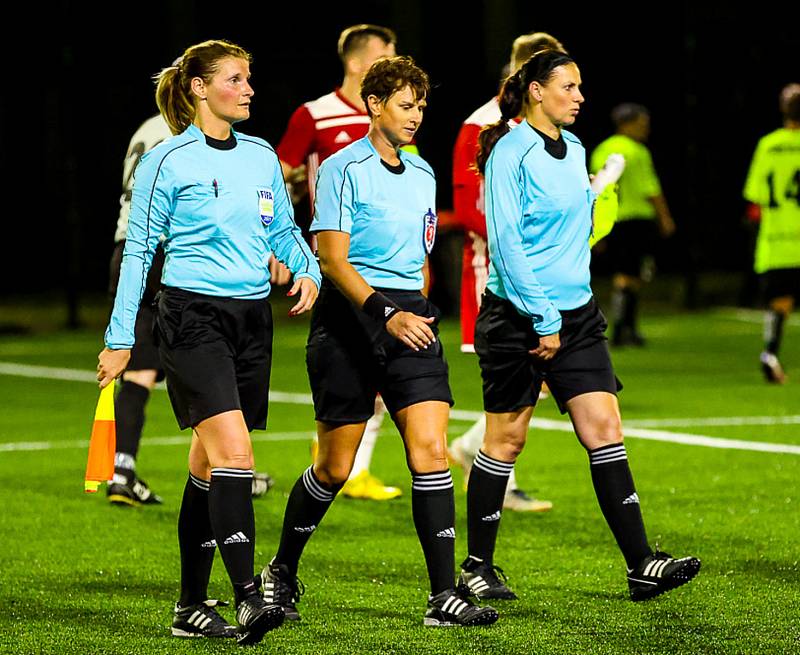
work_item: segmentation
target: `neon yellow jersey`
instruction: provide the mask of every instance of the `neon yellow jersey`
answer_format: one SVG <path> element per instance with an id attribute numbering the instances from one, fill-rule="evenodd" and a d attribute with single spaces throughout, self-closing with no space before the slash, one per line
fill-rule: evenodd
<path id="1" fill-rule="evenodd" d="M 593 207 L 592 220 L 592 231 L 589 242 L 590 248 L 610 233 L 617 218 L 618 208 L 618 198 L 615 184 L 609 184 L 603 192 L 596 199 Z"/>
<path id="2" fill-rule="evenodd" d="M 745 199 L 761 206 L 761 221 L 757 243 L 754 268 L 757 273 L 775 269 L 800 267 L 800 131 L 781 128 L 761 138 L 757 145 L 749 170 L 743 193 Z"/>
<path id="3" fill-rule="evenodd" d="M 593 174 L 601 169 L 610 154 L 615 153 L 623 154 L 625 161 L 625 169 L 618 183 L 618 207 L 617 222 L 633 219 L 656 219 L 656 211 L 649 199 L 661 194 L 661 187 L 655 171 L 650 153 L 646 146 L 626 136 L 617 134 L 610 137 L 597 146 L 591 155 L 590 169 Z"/>

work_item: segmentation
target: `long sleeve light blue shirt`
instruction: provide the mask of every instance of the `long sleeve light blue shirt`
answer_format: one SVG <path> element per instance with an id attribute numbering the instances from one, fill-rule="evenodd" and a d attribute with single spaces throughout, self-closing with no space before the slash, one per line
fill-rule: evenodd
<path id="1" fill-rule="evenodd" d="M 488 287 L 495 295 L 509 300 L 522 315 L 531 317 L 535 332 L 540 335 L 556 334 L 561 328 L 560 310 L 575 309 L 591 300 L 589 238 L 592 227 L 591 211 L 594 198 L 587 171 L 585 150 L 577 137 L 563 130 L 567 153 L 563 160 L 557 159 L 545 151 L 543 138 L 524 120 L 519 126 L 501 138 L 492 151 L 485 170 L 486 212 L 490 265 Z"/>
<path id="2" fill-rule="evenodd" d="M 318 265 L 295 222 L 276 153 L 265 140 L 233 132 L 237 145 L 228 151 L 209 146 L 202 131 L 192 124 L 183 133 L 159 145 L 144 155 L 137 167 L 119 284 L 112 315 L 105 337 L 107 347 L 114 349 L 131 348 L 134 342 L 134 326 L 148 271 L 160 236 L 165 235 L 164 248 L 166 257 L 162 282 L 166 285 L 208 295 L 241 299 L 265 298 L 270 292 L 269 260 L 272 253 L 293 272 L 295 278 L 308 277 L 320 286 L 321 277 Z"/>

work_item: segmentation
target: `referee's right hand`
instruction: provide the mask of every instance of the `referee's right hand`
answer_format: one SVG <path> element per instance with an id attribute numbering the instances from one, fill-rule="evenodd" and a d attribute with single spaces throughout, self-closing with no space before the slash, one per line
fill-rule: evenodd
<path id="1" fill-rule="evenodd" d="M 386 322 L 386 330 L 394 337 L 398 339 L 413 350 L 418 351 L 422 348 L 426 348 L 436 340 L 435 336 L 429 326 L 435 319 L 432 317 L 422 317 L 407 311 L 398 311 Z"/>
<path id="2" fill-rule="evenodd" d="M 560 338 L 558 333 L 550 335 L 539 336 L 539 345 L 534 349 L 529 351 L 530 354 L 543 360 L 549 360 L 553 358 L 560 347 Z"/>
<path id="3" fill-rule="evenodd" d="M 125 349 L 113 350 L 105 347 L 98 356 L 97 377 L 101 389 L 105 387 L 122 374 L 127 367 L 131 352 L 130 349 Z"/>

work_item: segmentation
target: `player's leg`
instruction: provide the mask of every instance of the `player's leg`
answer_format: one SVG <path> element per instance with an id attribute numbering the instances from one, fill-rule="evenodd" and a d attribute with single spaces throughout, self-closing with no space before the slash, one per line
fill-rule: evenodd
<path id="1" fill-rule="evenodd" d="M 448 403 L 440 401 L 414 403 L 395 412 L 394 417 L 406 447 L 407 463 L 412 475 L 412 511 L 414 523 L 425 559 L 431 588 L 424 623 L 430 626 L 453 625 L 486 625 L 497 621 L 497 612 L 491 607 L 479 608 L 454 588 L 455 547 L 455 512 L 453 486 L 446 458 L 446 434 L 449 411 Z"/>
<path id="2" fill-rule="evenodd" d="M 235 637 L 235 627 L 227 623 L 216 610 L 216 606 L 223 603 L 208 598 L 208 585 L 216 549 L 216 542 L 210 520 L 208 495 L 211 473 L 208 457 L 196 434 L 194 433 L 189 455 L 189 476 L 185 486 L 178 521 L 178 532 L 181 566 L 181 585 L 180 598 L 175 607 L 171 634 L 180 637 Z"/>
<path id="3" fill-rule="evenodd" d="M 358 449 L 350 476 L 342 488 L 341 494 L 351 498 L 374 500 L 390 500 L 402 496 L 402 491 L 399 487 L 385 485 L 382 481 L 370 473 L 371 462 L 374 449 L 386 412 L 385 405 L 380 395 L 375 397 L 374 413 L 367 423 L 360 445 Z"/>
<path id="4" fill-rule="evenodd" d="M 276 555 L 264 569 L 261 576 L 264 587 L 264 597 L 267 602 L 281 605 L 288 620 L 300 620 L 296 606 L 301 590 L 297 577 L 299 562 L 305 547 L 349 475 L 366 422 L 350 424 L 334 424 L 318 421 L 318 448 L 314 464 L 306 469 L 294 484 L 287 503 L 279 545 Z"/>
<path id="5" fill-rule="evenodd" d="M 800 275 L 800 270 L 782 269 L 767 272 L 765 276 L 768 309 L 764 318 L 764 348 L 760 356 L 762 371 L 767 381 L 776 384 L 783 384 L 787 378 L 778 356 L 782 342 L 785 322 L 793 309 L 795 297 L 792 293 L 792 282 L 797 283 L 797 279 Z"/>
<path id="6" fill-rule="evenodd" d="M 136 475 L 136 462 L 145 419 L 146 406 L 157 379 L 158 369 L 145 369 L 143 370 L 128 370 L 123 375 L 119 390 L 115 398 L 115 414 L 117 435 L 114 476 L 107 488 L 107 496 L 109 501 L 115 504 L 136 506 L 144 504 L 161 504 L 161 498 L 150 490 L 147 484 Z"/>
<path id="7" fill-rule="evenodd" d="M 692 557 L 675 559 L 664 553 L 653 553 L 647 540 L 639 499 L 630 469 L 622 434 L 621 421 L 617 399 L 613 393 L 598 391 L 575 396 L 565 403 L 578 438 L 588 452 L 593 485 L 602 512 L 626 561 L 630 593 L 633 600 L 642 600 L 653 597 L 690 581 L 699 571 L 700 561 Z"/>
<path id="8" fill-rule="evenodd" d="M 494 564 L 495 549 L 507 486 L 517 458 L 525 445 L 529 423 L 533 409 L 530 404 L 508 412 L 486 412 L 486 431 L 482 447 L 479 451 L 470 475 L 467 492 L 468 556 L 461 565 L 460 582 L 479 598 L 514 600 L 516 596 L 497 575 L 504 575 Z"/>

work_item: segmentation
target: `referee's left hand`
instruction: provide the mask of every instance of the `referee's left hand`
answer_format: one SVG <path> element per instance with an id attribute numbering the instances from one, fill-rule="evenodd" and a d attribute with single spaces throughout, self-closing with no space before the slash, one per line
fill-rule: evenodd
<path id="1" fill-rule="evenodd" d="M 125 349 L 113 350 L 105 347 L 98 355 L 97 378 L 100 388 L 104 388 L 123 373 L 127 366 L 129 361 L 131 352 L 130 349 Z"/>
<path id="2" fill-rule="evenodd" d="M 309 278 L 303 278 L 296 280 L 287 295 L 291 297 L 295 296 L 299 291 L 300 297 L 295 306 L 290 309 L 289 316 L 296 316 L 310 310 L 316 300 L 319 291 L 315 283 Z"/>

